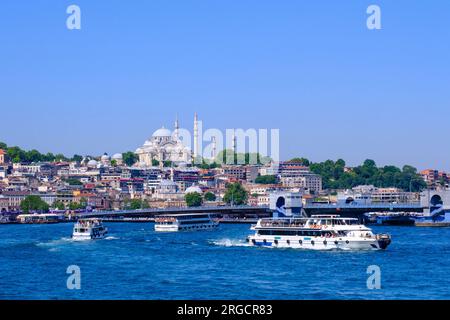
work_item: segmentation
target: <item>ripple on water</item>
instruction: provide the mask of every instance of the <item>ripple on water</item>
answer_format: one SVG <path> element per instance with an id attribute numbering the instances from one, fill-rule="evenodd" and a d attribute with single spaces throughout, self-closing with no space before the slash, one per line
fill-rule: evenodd
<path id="1" fill-rule="evenodd" d="M 289 249 L 283 250 L 276 249 L 270 250 L 251 247 L 245 240 L 250 231 L 248 225 L 224 225 L 215 232 L 201 232 L 165 234 L 157 234 L 145 224 L 111 223 L 111 235 L 105 240 L 77 242 L 70 238 L 71 226 L 65 224 L 39 227 L 13 226 L 4 228 L 0 235 L 0 281 L 2 298 L 49 299 L 117 299 L 131 297 L 139 299 L 293 299 L 446 299 L 449 295 L 450 280 L 447 276 L 450 270 L 450 229 L 430 229 L 387 227 L 374 227 L 376 232 L 387 232 L 392 234 L 394 241 L 387 251 L 333 251 L 321 252 Z M 85 280 L 82 293 L 69 293 L 66 287 L 67 265 L 79 264 Z M 367 266 L 379 265 L 382 271 L 382 290 L 367 290 Z"/>

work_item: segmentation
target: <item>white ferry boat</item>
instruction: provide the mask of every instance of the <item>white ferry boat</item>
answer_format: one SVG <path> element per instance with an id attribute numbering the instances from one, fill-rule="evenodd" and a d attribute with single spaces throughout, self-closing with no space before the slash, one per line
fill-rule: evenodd
<path id="1" fill-rule="evenodd" d="M 155 220 L 155 231 L 160 232 L 169 232 L 188 231 L 211 230 L 218 228 L 219 222 L 213 220 L 210 214 L 180 214 L 178 215 L 170 215 L 158 216 Z"/>
<path id="2" fill-rule="evenodd" d="M 72 237 L 73 240 L 90 240 L 101 239 L 105 238 L 108 232 L 107 228 L 103 226 L 101 219 L 80 219 L 74 226 Z"/>
<path id="3" fill-rule="evenodd" d="M 251 230 L 255 230 L 255 234 L 248 237 L 247 240 L 252 246 L 306 249 L 319 250 L 331 250 L 335 249 L 352 250 L 375 250 L 386 249 L 391 242 L 391 237 L 387 234 L 374 234 L 371 229 L 359 223 L 358 219 L 352 218 L 342 218 L 338 216 L 328 215 L 316 215 L 309 218 L 283 218 L 261 219 Z"/>

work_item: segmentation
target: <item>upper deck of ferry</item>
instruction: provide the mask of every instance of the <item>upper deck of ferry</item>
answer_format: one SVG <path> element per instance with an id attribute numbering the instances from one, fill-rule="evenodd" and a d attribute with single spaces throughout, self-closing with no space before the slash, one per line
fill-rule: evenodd
<path id="1" fill-rule="evenodd" d="M 358 219 L 354 218 L 347 218 L 341 217 L 337 215 L 315 215 L 307 218 L 303 217 L 279 218 L 261 219 L 256 227 L 269 228 L 303 228 L 320 229 L 324 227 L 349 226 L 360 226 L 361 224 Z"/>

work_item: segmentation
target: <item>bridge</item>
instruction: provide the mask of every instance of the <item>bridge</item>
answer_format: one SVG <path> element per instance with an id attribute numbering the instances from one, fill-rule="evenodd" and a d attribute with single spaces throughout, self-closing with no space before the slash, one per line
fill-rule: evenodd
<path id="1" fill-rule="evenodd" d="M 267 206 L 250 206 L 244 205 L 242 206 L 213 206 L 191 207 L 153 208 L 148 209 L 130 210 L 108 211 L 87 212 L 77 215 L 84 218 L 136 218 L 152 218 L 159 215 L 178 214 L 187 214 L 191 213 L 193 214 L 208 213 L 215 214 L 219 216 L 231 216 L 240 218 L 249 217 L 271 217 L 271 209 Z"/>
<path id="2" fill-rule="evenodd" d="M 330 214 L 339 215 L 347 217 L 359 217 L 364 214 L 370 212 L 422 212 L 426 215 L 436 215 L 450 210 L 450 190 L 440 191 L 433 191 L 427 190 L 421 194 L 421 201 L 412 203 L 359 203 L 355 202 L 345 203 L 333 203 L 329 204 L 309 203 L 303 206 L 301 195 L 296 193 L 282 192 L 271 194 L 270 206 L 213 206 L 191 207 L 155 208 L 135 210 L 102 211 L 78 214 L 81 217 L 87 218 L 91 217 L 119 219 L 126 218 L 153 218 L 158 215 L 200 213 L 209 213 L 214 214 L 220 217 L 241 218 L 260 218 L 272 216 L 272 212 L 290 215 L 294 214 L 307 216 L 323 214 Z"/>
<path id="3" fill-rule="evenodd" d="M 200 207 L 193 207 L 154 209 L 126 210 L 114 211 L 99 211 L 79 214 L 80 217 L 87 218 L 153 218 L 158 215 L 200 213 L 210 213 L 222 217 L 226 216 L 236 218 L 255 218 L 272 217 L 272 211 L 270 206 L 204 206 Z M 419 203 L 415 204 L 402 204 L 379 203 L 369 205 L 347 204 L 340 205 L 332 204 L 308 204 L 302 207 L 307 216 L 318 214 L 338 214 L 343 216 L 356 217 L 368 212 L 377 211 L 384 211 L 399 212 L 403 211 L 416 212 L 422 212 L 423 208 Z"/>
<path id="4" fill-rule="evenodd" d="M 303 207 L 304 210 L 307 216 L 325 214 L 336 214 L 347 217 L 358 217 L 366 213 L 371 212 L 423 212 L 424 209 L 419 202 L 415 203 L 400 203 L 396 204 L 390 203 L 383 203 L 361 204 L 354 203 L 346 204 L 310 204 Z"/>

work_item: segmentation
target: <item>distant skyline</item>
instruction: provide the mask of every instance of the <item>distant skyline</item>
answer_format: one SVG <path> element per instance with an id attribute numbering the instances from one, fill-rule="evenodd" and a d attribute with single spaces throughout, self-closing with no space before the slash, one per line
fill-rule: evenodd
<path id="1" fill-rule="evenodd" d="M 44 0 L 31 2 L 6 0 L 2 2 L 0 66 L 0 141 L 27 149 L 66 154 L 97 155 L 135 150 L 161 126 L 172 129 L 177 113 L 182 127 L 191 130 L 195 111 L 206 128 L 280 129 L 281 159 L 305 157 L 315 162 L 342 158 L 351 166 L 360 164 L 366 159 L 374 159 L 379 166 L 411 164 L 421 170 L 428 168 L 450 171 L 450 60 L 450 30 L 447 25 L 450 2 L 442 0 L 431 3 L 415 1 L 353 1 L 341 2 L 320 0 L 306 2 L 287 0 L 282 2 L 249 0 L 237 2 L 188 0 L 123 2 L 119 1 L 58 1 Z M 82 9 L 82 29 L 69 31 L 66 27 L 66 7 L 75 3 Z M 366 8 L 372 4 L 380 5 L 382 12 L 382 30 L 367 30 L 366 25 Z"/>

